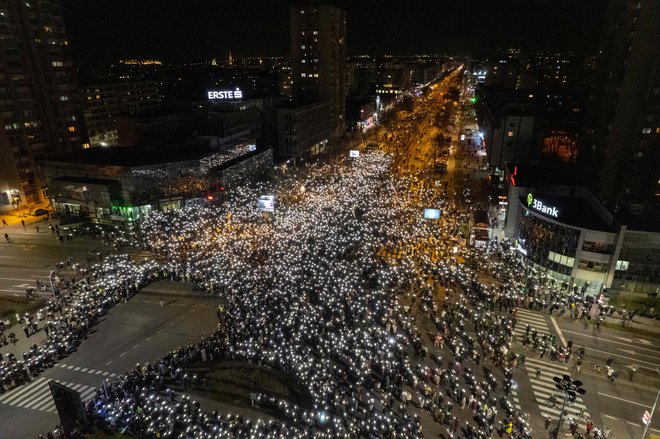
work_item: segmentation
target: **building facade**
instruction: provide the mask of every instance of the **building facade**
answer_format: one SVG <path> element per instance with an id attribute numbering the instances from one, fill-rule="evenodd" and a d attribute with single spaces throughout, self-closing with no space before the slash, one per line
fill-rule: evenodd
<path id="1" fill-rule="evenodd" d="M 0 127 L 0 155 L 2 164 L 0 170 L 0 211 L 21 205 L 39 202 L 47 199 L 46 185 L 39 173 L 37 162 L 42 159 L 88 147 L 75 71 L 70 52 L 59 0 L 46 0 L 31 2 L 12 0 L 1 0 L 0 5 Z"/>
<path id="2" fill-rule="evenodd" d="M 611 0 L 603 35 L 603 40 L 593 73 L 584 132 L 579 156 L 586 182 L 608 207 L 631 216 L 650 218 L 660 222 L 660 73 L 660 2 L 653 0 Z"/>
<path id="3" fill-rule="evenodd" d="M 346 68 L 346 11 L 331 5 L 304 6 L 293 6 L 290 11 L 291 21 L 291 61 L 294 96 L 315 100 L 319 99 L 329 104 L 333 136 L 338 137 L 343 133 L 345 124 Z"/>
<path id="4" fill-rule="evenodd" d="M 156 81 L 123 81 L 121 82 L 88 84 L 80 86 L 80 92 L 82 97 L 85 120 L 89 141 L 91 147 L 102 146 L 112 146 L 118 144 L 117 126 L 117 117 L 121 115 L 136 115 L 155 112 L 160 110 L 160 98 Z"/>
<path id="5" fill-rule="evenodd" d="M 562 172 L 536 167 L 508 165 L 506 177 L 509 184 L 504 234 L 513 241 L 513 248 L 538 270 L 553 279 L 580 287 L 589 295 L 595 296 L 610 288 L 632 292 L 660 292 L 660 230 L 651 231 L 624 224 L 606 208 L 588 188 L 575 185 L 569 178 L 562 178 Z"/>
<path id="6" fill-rule="evenodd" d="M 277 131 L 278 135 L 277 156 L 281 159 L 292 159 L 296 161 L 303 160 L 318 154 L 325 149 L 329 141 L 331 133 L 330 110 L 330 104 L 323 102 L 315 102 L 309 103 L 303 102 L 291 101 L 277 107 Z"/>

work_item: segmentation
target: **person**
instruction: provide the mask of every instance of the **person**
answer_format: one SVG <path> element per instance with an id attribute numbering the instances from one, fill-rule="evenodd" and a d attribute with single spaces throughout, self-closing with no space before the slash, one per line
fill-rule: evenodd
<path id="1" fill-rule="evenodd" d="M 603 433 L 603 435 L 604 439 L 609 439 L 610 435 L 611 435 L 611 431 L 610 427 L 607 427 Z"/>
<path id="2" fill-rule="evenodd" d="M 5 219 L 3 218 L 2 220 L 3 226 L 7 226 L 8 225 Z"/>
<path id="3" fill-rule="evenodd" d="M 24 228 L 25 228 L 25 222 L 22 218 L 21 220 L 21 223 Z"/>
<path id="4" fill-rule="evenodd" d="M 586 424 L 587 436 L 589 436 L 591 435 L 591 431 L 594 429 L 594 425 L 592 420 L 590 419 L 588 419 Z"/>
<path id="5" fill-rule="evenodd" d="M 9 235 L 6 233 L 5 232 L 4 236 L 7 242 L 9 243 L 10 241 Z"/>
<path id="6" fill-rule="evenodd" d="M 164 305 L 164 299 L 162 296 L 160 299 L 160 307 L 163 307 Z"/>
<path id="7" fill-rule="evenodd" d="M 39 226 L 35 226 L 36 232 L 39 233 L 40 229 L 39 230 Z"/>
<path id="8" fill-rule="evenodd" d="M 539 380 L 541 376 L 541 369 L 539 368 L 537 368 L 535 376 L 536 380 Z"/>

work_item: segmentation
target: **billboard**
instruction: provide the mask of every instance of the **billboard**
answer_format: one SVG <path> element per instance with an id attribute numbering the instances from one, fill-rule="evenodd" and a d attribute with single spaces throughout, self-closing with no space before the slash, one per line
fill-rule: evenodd
<path id="1" fill-rule="evenodd" d="M 272 195 L 263 195 L 259 197 L 258 202 L 258 209 L 262 212 L 274 212 L 274 196 Z"/>
<path id="2" fill-rule="evenodd" d="M 359 156 L 360 154 L 359 150 L 350 150 L 349 153 L 349 157 L 354 158 L 360 157 Z"/>
<path id="3" fill-rule="evenodd" d="M 440 209 L 430 208 L 425 208 L 424 211 L 423 218 L 425 219 L 434 220 L 438 220 L 440 217 L 441 213 Z"/>

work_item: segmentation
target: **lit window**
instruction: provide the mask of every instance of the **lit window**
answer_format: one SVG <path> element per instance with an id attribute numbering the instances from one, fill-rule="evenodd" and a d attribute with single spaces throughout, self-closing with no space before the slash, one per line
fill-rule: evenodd
<path id="1" fill-rule="evenodd" d="M 513 133 L 514 135 L 513 131 L 508 131 L 507 134 L 508 137 L 513 137 Z"/>
<path id="2" fill-rule="evenodd" d="M 59 97 L 60 101 L 64 102 L 69 100 L 69 97 L 65 95 L 63 95 Z"/>
<path id="3" fill-rule="evenodd" d="M 651 132 L 651 128 L 649 127 L 645 127 L 647 128 L 643 128 L 642 131 L 643 134 L 650 134 Z"/>
<path id="4" fill-rule="evenodd" d="M 88 143 L 83 143 L 82 145 L 83 149 L 88 149 L 90 146 L 90 144 Z"/>
<path id="5" fill-rule="evenodd" d="M 629 265 L 629 261 L 618 260 L 616 263 L 615 269 L 618 270 L 624 271 L 628 270 Z"/>
<path id="6" fill-rule="evenodd" d="M 61 61 L 52 61 L 52 63 L 51 63 L 53 67 L 61 67 L 63 66 L 63 62 Z"/>
<path id="7" fill-rule="evenodd" d="M 76 130 L 75 126 L 69 126 L 68 129 L 69 132 L 75 132 Z"/>

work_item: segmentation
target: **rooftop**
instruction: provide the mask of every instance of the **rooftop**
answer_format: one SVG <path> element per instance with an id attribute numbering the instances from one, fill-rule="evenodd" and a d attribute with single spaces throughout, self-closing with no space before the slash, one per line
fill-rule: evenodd
<path id="1" fill-rule="evenodd" d="M 209 155 L 217 153 L 218 149 L 213 149 L 206 145 L 182 145 L 168 145 L 160 147 L 147 147 L 143 146 L 131 147 L 100 147 L 85 149 L 50 159 L 45 162 L 56 162 L 75 163 L 93 165 L 103 165 L 133 167 L 191 160 L 196 160 Z"/>

